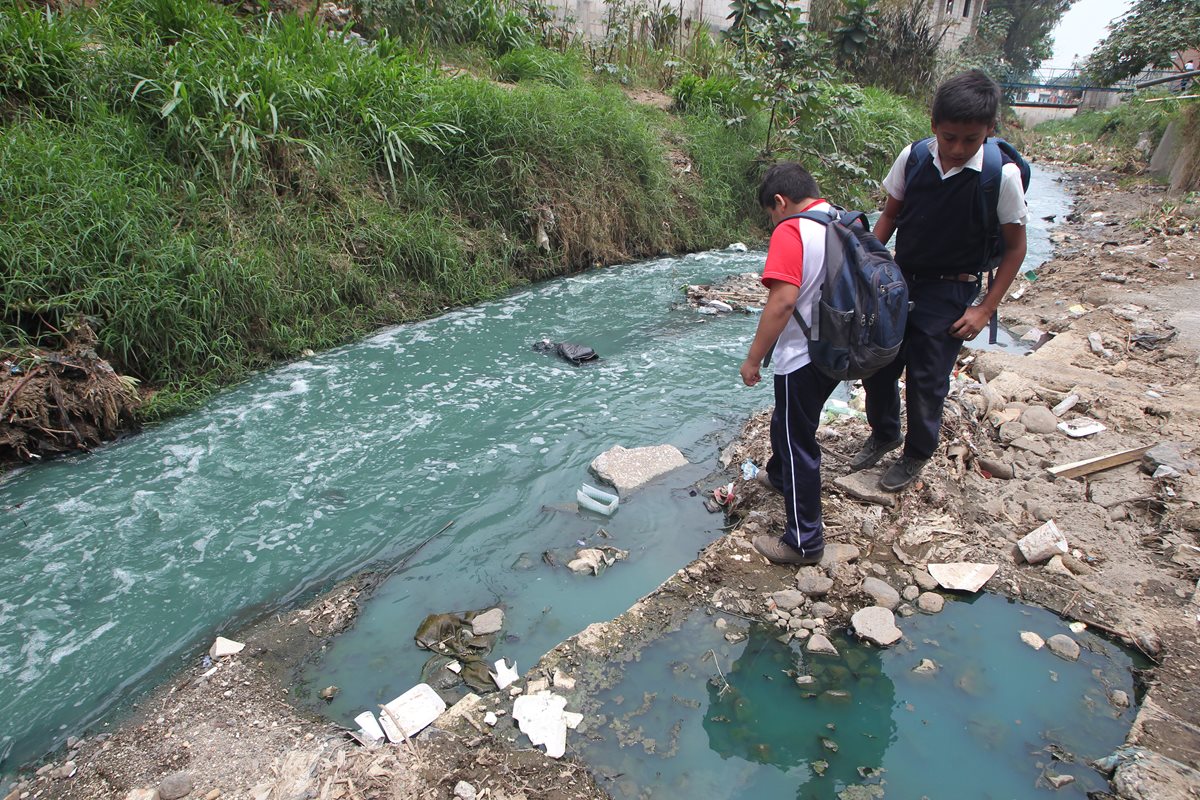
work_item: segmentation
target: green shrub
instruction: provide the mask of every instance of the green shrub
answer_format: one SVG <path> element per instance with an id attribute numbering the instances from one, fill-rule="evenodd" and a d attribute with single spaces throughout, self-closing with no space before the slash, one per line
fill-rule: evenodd
<path id="1" fill-rule="evenodd" d="M 525 80 L 539 80 L 564 88 L 570 87 L 580 82 L 582 66 L 575 54 L 571 52 L 563 53 L 539 47 L 524 47 L 512 51 L 500 57 L 496 63 L 497 75 L 500 80 L 516 83 Z"/>
<path id="2" fill-rule="evenodd" d="M 756 108 L 753 98 L 734 76 L 714 75 L 705 78 L 695 74 L 682 75 L 671 91 L 675 108 L 684 112 L 698 112 L 711 110 L 719 114 L 731 117 L 747 116 Z"/>
<path id="3" fill-rule="evenodd" d="M 70 83 L 83 65 L 81 54 L 82 40 L 78 31 L 57 14 L 39 12 L 19 6 L 4 6 L 0 11 L 0 100 L 18 101 L 44 99 L 56 94 L 63 85 Z"/>

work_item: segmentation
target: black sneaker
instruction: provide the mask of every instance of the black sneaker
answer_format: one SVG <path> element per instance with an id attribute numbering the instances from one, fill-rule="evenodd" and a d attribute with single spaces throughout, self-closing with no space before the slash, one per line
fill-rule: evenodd
<path id="1" fill-rule="evenodd" d="M 854 472 L 869 468 L 875 465 L 889 452 L 897 448 L 903 444 L 903 438 L 891 442 L 883 443 L 872 433 L 865 442 L 862 448 L 850 461 L 850 471 Z"/>
<path id="2" fill-rule="evenodd" d="M 887 470 L 879 481 L 879 487 L 888 492 L 897 492 L 905 488 L 915 481 L 927 461 L 902 455 Z"/>

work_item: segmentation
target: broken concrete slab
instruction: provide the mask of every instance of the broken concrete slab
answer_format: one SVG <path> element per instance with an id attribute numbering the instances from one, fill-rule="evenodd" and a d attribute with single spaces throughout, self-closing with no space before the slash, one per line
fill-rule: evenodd
<path id="1" fill-rule="evenodd" d="M 589 468 L 599 479 L 615 487 L 621 496 L 657 478 L 689 463 L 680 451 L 672 445 L 664 445 L 628 449 L 617 445 L 593 459 Z"/>
<path id="2" fill-rule="evenodd" d="M 998 565 L 968 562 L 953 562 L 940 564 L 929 564 L 928 569 L 930 573 L 942 588 L 955 591 L 977 592 L 993 576 L 998 569 Z"/>
<path id="3" fill-rule="evenodd" d="M 1060 531 L 1053 520 L 1049 520 L 1017 541 L 1017 546 L 1025 560 L 1031 564 L 1037 564 L 1048 560 L 1054 556 L 1067 553 L 1069 548 L 1065 537 Z"/>
<path id="4" fill-rule="evenodd" d="M 871 606 L 859 610 L 851 617 L 851 624 L 857 635 L 877 645 L 885 647 L 893 644 L 901 638 L 903 634 L 895 624 L 895 619 L 892 611 L 881 606 Z"/>
<path id="5" fill-rule="evenodd" d="M 1142 458 L 1143 470 L 1153 475 L 1160 467 L 1168 467 L 1181 474 L 1189 473 L 1196 474 L 1200 471 L 1200 463 L 1186 456 L 1194 449 L 1194 445 L 1175 442 L 1166 442 L 1156 445 L 1143 454 Z"/>
<path id="6" fill-rule="evenodd" d="M 852 497 L 862 501 L 887 507 L 895 506 L 896 495 L 883 490 L 878 486 L 879 476 L 876 472 L 860 471 L 836 478 L 833 482 L 836 487 Z"/>
<path id="7" fill-rule="evenodd" d="M 428 684 L 421 683 L 384 705 L 380 717 L 381 726 L 390 742 L 400 742 L 417 734 L 440 716 L 447 708 L 446 704 Z"/>

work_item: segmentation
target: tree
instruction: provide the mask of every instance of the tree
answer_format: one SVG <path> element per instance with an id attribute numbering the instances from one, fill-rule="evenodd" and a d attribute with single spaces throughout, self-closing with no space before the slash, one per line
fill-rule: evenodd
<path id="1" fill-rule="evenodd" d="M 1072 6 L 1075 0 L 988 0 L 981 22 L 981 31 L 988 29 L 1003 36 L 999 49 L 1000 59 L 1014 77 L 1022 77 L 1036 69 L 1041 62 L 1052 54 L 1053 39 L 1052 32 L 1064 13 Z M 989 20 L 996 24 L 987 26 Z"/>
<path id="2" fill-rule="evenodd" d="M 1098 83 L 1109 84 L 1135 75 L 1148 66 L 1171 64 L 1173 54 L 1200 44 L 1200 0 L 1138 0 L 1129 12 L 1109 27 L 1109 34 L 1095 49 L 1086 63 L 1086 71 Z"/>

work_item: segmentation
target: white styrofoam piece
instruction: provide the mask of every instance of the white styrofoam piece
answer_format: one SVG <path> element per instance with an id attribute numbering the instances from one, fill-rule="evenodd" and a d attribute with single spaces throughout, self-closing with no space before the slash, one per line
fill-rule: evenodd
<path id="1" fill-rule="evenodd" d="M 389 740 L 393 742 L 399 742 L 418 733 L 434 721 L 446 710 L 446 704 L 428 684 L 420 683 L 385 705 L 380 714 L 380 723 Z"/>

